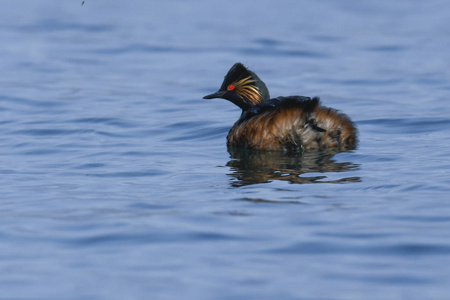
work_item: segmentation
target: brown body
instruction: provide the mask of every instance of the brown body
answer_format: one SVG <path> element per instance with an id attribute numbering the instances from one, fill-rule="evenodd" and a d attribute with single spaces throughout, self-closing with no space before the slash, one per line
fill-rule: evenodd
<path id="1" fill-rule="evenodd" d="M 334 109 L 321 106 L 319 98 L 312 98 L 300 96 L 280 97 L 271 100 L 267 87 L 255 73 L 247 69 L 240 63 L 236 63 L 227 73 L 220 89 L 215 93 L 205 96 L 204 99 L 224 98 L 239 106 L 242 110 L 241 116 L 228 133 L 227 140 L 227 146 L 232 147 L 245 148 L 259 150 L 290 151 L 299 151 L 315 149 L 335 148 L 339 150 L 347 150 L 355 148 L 357 139 L 355 126 L 347 116 Z"/>
<path id="2" fill-rule="evenodd" d="M 318 149 L 334 147 L 344 150 L 355 148 L 356 140 L 356 130 L 353 124 L 347 116 L 333 109 L 321 106 L 317 103 L 311 111 L 304 109 L 301 105 L 284 107 L 263 112 L 243 121 L 238 120 L 230 130 L 227 137 L 227 145 L 233 147 L 246 148 L 258 150 L 301 150 Z"/>

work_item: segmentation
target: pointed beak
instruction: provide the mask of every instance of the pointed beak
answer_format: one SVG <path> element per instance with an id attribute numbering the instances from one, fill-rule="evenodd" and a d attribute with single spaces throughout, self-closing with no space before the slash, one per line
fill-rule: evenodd
<path id="1" fill-rule="evenodd" d="M 219 91 L 216 92 L 212 94 L 204 96 L 203 99 L 208 99 L 219 98 L 223 98 L 223 97 L 225 93 L 225 92 L 219 90 Z"/>

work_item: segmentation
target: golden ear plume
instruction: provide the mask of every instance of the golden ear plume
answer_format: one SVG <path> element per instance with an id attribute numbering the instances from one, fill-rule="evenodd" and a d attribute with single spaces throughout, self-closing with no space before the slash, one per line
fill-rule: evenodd
<path id="1" fill-rule="evenodd" d="M 254 85 L 255 81 L 251 76 L 244 78 L 234 83 L 236 93 L 243 98 L 247 99 L 254 105 L 258 104 L 262 102 L 263 102 L 262 96 L 258 87 Z"/>

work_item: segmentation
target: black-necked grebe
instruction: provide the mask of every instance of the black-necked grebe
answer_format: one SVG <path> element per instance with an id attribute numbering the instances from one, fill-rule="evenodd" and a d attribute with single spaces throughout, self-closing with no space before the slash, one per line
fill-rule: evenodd
<path id="1" fill-rule="evenodd" d="M 352 121 L 344 114 L 334 109 L 321 106 L 319 97 L 290 96 L 270 99 L 269 91 L 263 81 L 253 72 L 249 70 L 241 63 L 236 63 L 229 71 L 225 77 L 221 87 L 217 92 L 204 97 L 204 99 L 221 98 L 231 101 L 242 109 L 242 113 L 240 117 L 230 130 L 227 137 L 227 146 L 259 150 L 294 151 L 327 148 L 335 148 L 344 150 L 353 149 L 356 145 L 356 129 Z"/>

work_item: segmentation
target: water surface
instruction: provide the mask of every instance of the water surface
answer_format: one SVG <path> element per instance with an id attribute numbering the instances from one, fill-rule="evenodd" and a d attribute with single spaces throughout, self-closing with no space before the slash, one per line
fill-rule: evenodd
<path id="1" fill-rule="evenodd" d="M 156 1 L 66 1 L 5 1 L 0 14 L 1 57 L 0 98 L 0 181 L 2 188 L 0 206 L 0 287 L 2 299 L 327 299 L 448 299 L 450 258 L 449 145 L 450 107 L 447 100 L 450 89 L 448 2 L 435 0 L 422 3 L 375 1 L 357 3 L 346 1 L 264 1 L 260 2 Z M 238 108 L 223 100 L 202 100 L 202 96 L 216 91 L 228 69 L 238 60 L 250 67 L 266 82 L 272 96 L 287 95 L 321 96 L 323 104 L 344 111 L 357 123 L 360 140 L 357 150 L 346 152 L 312 152 L 299 156 L 226 149 L 225 136 L 240 113 Z"/>

